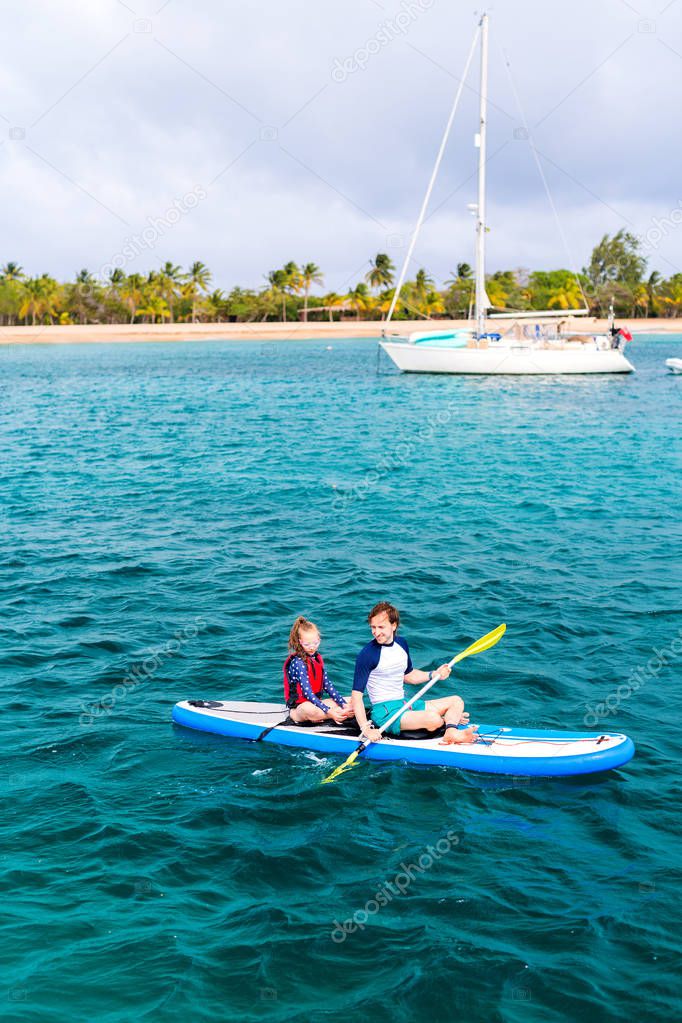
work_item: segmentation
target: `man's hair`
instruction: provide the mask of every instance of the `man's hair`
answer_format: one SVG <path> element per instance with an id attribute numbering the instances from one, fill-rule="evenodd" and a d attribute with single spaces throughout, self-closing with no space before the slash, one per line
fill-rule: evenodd
<path id="1" fill-rule="evenodd" d="M 400 621 L 400 617 L 398 609 L 387 601 L 381 601 L 375 605 L 369 613 L 367 619 L 370 624 L 373 618 L 385 612 L 389 618 L 389 622 L 397 627 Z"/>

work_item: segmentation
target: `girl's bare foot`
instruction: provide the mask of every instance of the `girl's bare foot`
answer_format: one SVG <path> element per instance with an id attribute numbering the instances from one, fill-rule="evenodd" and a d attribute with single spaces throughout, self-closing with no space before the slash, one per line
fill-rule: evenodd
<path id="1" fill-rule="evenodd" d="M 464 729 L 460 729 L 453 727 L 448 727 L 440 743 L 441 745 L 458 744 L 469 744 L 477 741 L 477 735 L 478 725 L 472 725 Z"/>

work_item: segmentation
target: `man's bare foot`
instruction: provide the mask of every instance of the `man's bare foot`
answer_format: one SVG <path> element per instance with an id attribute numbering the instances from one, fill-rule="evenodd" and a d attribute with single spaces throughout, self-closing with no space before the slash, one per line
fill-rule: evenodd
<path id="1" fill-rule="evenodd" d="M 452 727 L 447 728 L 445 734 L 440 742 L 441 745 L 460 744 L 469 744 L 477 741 L 477 735 L 478 725 L 472 725 L 464 729 L 459 729 Z"/>
<path id="2" fill-rule="evenodd" d="M 464 711 L 461 716 L 458 723 L 460 724 L 467 725 L 469 724 L 470 716 L 469 712 Z"/>

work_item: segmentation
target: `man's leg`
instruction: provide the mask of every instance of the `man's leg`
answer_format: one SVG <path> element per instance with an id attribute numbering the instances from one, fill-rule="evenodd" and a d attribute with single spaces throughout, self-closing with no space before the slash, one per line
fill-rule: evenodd
<path id="1" fill-rule="evenodd" d="M 426 729 L 429 731 L 436 731 L 443 725 L 443 718 L 438 712 L 429 709 L 416 711 L 410 710 L 404 713 L 400 720 L 400 730 L 411 730 Z"/>
<path id="2" fill-rule="evenodd" d="M 442 740 L 442 744 L 453 744 L 470 743 L 476 741 L 476 730 L 478 726 L 469 726 L 469 712 L 464 712 L 464 702 L 460 696 L 450 696 L 426 702 L 427 713 L 437 713 L 448 727 Z M 461 724 L 468 726 L 462 730 L 456 727 Z"/>
<path id="3" fill-rule="evenodd" d="M 458 696 L 451 696 L 438 699 L 426 701 L 427 710 L 437 712 L 444 720 L 446 724 L 469 724 L 469 713 L 464 711 L 464 702 L 462 698 Z"/>

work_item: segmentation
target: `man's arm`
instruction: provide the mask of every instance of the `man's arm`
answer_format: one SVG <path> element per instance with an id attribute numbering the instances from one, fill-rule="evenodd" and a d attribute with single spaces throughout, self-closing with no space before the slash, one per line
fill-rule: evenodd
<path id="1" fill-rule="evenodd" d="M 363 693 L 353 689 L 351 696 L 351 703 L 355 717 L 360 727 L 360 731 L 364 737 L 373 741 L 377 741 L 381 736 L 380 730 L 370 727 L 369 725 L 364 704 Z"/>
<path id="2" fill-rule="evenodd" d="M 362 734 L 372 741 L 376 741 L 381 737 L 379 731 L 369 726 L 364 704 L 364 694 L 371 671 L 377 666 L 380 655 L 380 650 L 374 650 L 369 644 L 357 656 L 355 666 L 353 686 L 351 697 L 351 705 Z"/>
<path id="3" fill-rule="evenodd" d="M 409 684 L 417 685 L 426 683 L 431 677 L 431 673 L 414 668 L 404 676 L 404 681 Z"/>
<path id="4" fill-rule="evenodd" d="M 409 684 L 417 685 L 424 684 L 431 679 L 436 677 L 441 680 L 445 679 L 450 676 L 451 670 L 447 663 L 442 665 L 432 673 L 419 670 L 414 668 L 404 676 L 404 681 Z"/>

